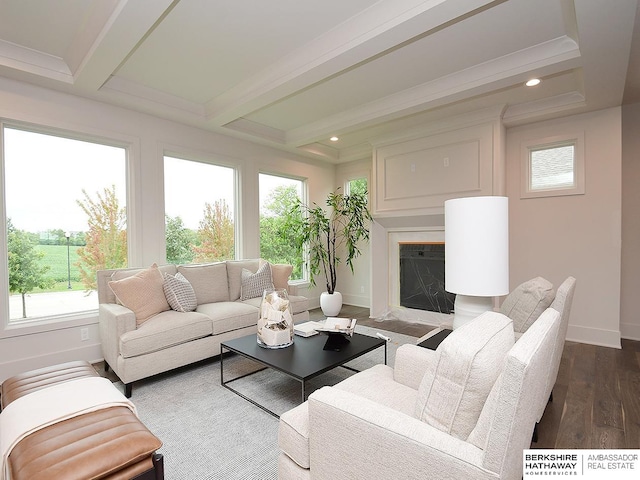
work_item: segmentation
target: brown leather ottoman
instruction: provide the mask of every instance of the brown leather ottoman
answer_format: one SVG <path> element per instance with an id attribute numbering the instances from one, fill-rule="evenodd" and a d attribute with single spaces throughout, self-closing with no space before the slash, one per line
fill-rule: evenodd
<path id="1" fill-rule="evenodd" d="M 9 466 L 12 480 L 43 480 L 60 479 L 71 480 L 102 479 L 117 480 L 124 479 L 164 479 L 162 456 L 154 453 L 162 444 L 139 420 L 127 407 L 113 407 L 72 418 L 34 432 L 18 443 L 13 449 L 9 457 Z"/>
<path id="2" fill-rule="evenodd" d="M 100 410 L 75 417 L 38 430 L 21 440 L 12 450 L 8 460 L 12 480 L 64 479 L 69 480 L 101 479 L 118 480 L 124 479 L 155 480 L 164 479 L 163 456 L 154 452 L 162 446 L 161 441 L 149 431 L 129 408 L 118 406 Z M 1 387 L 3 407 L 27 393 L 77 378 L 98 375 L 88 362 L 71 362 L 21 374 L 6 380 Z"/>
<path id="3" fill-rule="evenodd" d="M 99 376 L 90 363 L 83 361 L 75 361 L 30 371 L 12 377 L 4 381 L 0 387 L 0 407 L 3 409 L 10 403 L 16 399 L 33 391 L 74 379 L 92 376 Z"/>

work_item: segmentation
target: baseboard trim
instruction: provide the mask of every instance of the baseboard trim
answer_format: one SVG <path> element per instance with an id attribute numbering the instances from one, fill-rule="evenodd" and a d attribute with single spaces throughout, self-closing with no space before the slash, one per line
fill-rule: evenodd
<path id="1" fill-rule="evenodd" d="M 625 339 L 640 341 L 640 325 L 627 323 L 620 323 L 621 333 L 621 337 Z"/>
<path id="2" fill-rule="evenodd" d="M 573 325 L 569 325 L 567 332 L 566 339 L 570 341 L 620 349 L 621 347 L 621 332 L 616 330 L 609 330 Z"/>
<path id="3" fill-rule="evenodd" d="M 364 308 L 369 308 L 370 304 L 369 297 L 360 295 L 348 294 L 343 294 L 343 304 L 353 306 Z"/>

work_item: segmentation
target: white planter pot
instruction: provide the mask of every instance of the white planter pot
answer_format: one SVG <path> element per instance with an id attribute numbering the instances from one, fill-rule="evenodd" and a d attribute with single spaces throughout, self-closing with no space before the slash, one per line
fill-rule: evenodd
<path id="1" fill-rule="evenodd" d="M 326 293 L 328 292 L 323 292 L 320 297 L 320 306 L 323 313 L 327 317 L 334 317 L 338 315 L 341 309 L 342 305 L 342 296 L 340 292 L 335 292 L 332 294 Z"/>

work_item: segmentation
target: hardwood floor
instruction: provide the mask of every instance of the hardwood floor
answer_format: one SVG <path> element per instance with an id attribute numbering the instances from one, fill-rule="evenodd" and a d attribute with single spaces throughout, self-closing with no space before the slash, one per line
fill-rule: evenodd
<path id="1" fill-rule="evenodd" d="M 556 384 L 553 391 L 553 401 L 549 403 L 538 427 L 538 442 L 532 443 L 531 448 L 594 449 L 640 449 L 640 342 L 622 339 L 622 349 L 602 347 L 566 341 Z M 397 320 L 376 321 L 369 318 L 369 309 L 345 305 L 340 313 L 343 317 L 357 318 L 359 324 L 394 332 L 419 337 L 430 331 L 434 327 Z M 318 308 L 310 312 L 311 320 L 319 320 L 325 317 Z"/>

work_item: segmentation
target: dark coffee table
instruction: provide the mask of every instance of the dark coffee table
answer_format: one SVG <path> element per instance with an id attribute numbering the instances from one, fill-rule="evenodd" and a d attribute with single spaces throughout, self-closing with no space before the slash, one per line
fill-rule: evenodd
<path id="1" fill-rule="evenodd" d="M 341 347 L 340 351 L 322 350 L 327 340 L 327 336 L 322 334 L 306 337 L 295 336 L 293 345 L 282 349 L 269 349 L 260 347 L 257 343 L 255 334 L 222 342 L 221 347 L 220 363 L 221 385 L 279 419 L 277 414 L 231 387 L 229 383 L 268 368 L 272 368 L 285 374 L 301 382 L 301 401 L 305 402 L 305 383 L 309 380 L 336 367 L 342 367 L 354 371 L 356 370 L 343 364 L 384 345 L 384 360 L 387 364 L 387 342 L 380 338 L 354 333 L 353 337 L 348 337 L 350 342 Z M 262 369 L 225 381 L 224 376 L 224 350 L 236 353 L 263 365 Z"/>

